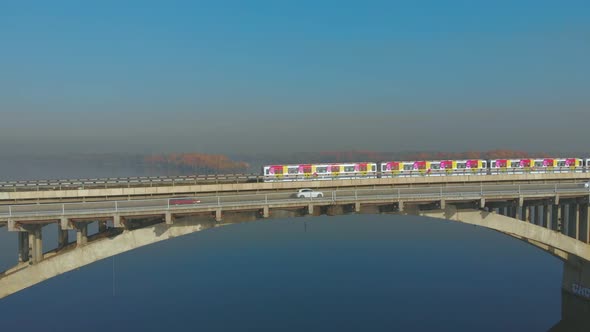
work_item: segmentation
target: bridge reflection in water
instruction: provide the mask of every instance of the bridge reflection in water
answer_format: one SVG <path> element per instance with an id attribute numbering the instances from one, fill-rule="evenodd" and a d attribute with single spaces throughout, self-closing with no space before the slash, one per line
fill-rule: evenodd
<path id="1" fill-rule="evenodd" d="M 128 241 L 129 238 L 125 239 L 124 233 L 130 236 L 132 232 L 137 234 L 132 237 L 137 241 L 143 237 L 137 231 L 147 231 L 155 237 L 167 238 L 169 234 L 166 234 L 168 228 L 176 228 L 175 234 L 180 235 L 183 231 L 190 232 L 191 230 L 202 230 L 221 225 L 208 221 L 198 221 L 191 217 L 179 217 L 173 226 L 166 226 L 160 219 L 158 223 L 146 227 L 147 224 L 158 222 L 158 220 L 153 219 L 135 220 L 130 224 L 130 228 L 138 227 L 143 223 L 144 228 L 133 231 L 122 231 L 111 228 L 107 230 L 103 240 L 98 239 L 88 242 L 84 249 L 88 249 L 102 242 L 109 242 L 113 245 L 118 239 Z M 554 331 L 578 331 L 583 324 L 576 320 L 565 320 L 554 326 Z M 586 304 L 578 298 L 574 297 L 574 303 L 569 299 L 564 298 L 562 305 L 565 314 L 573 312 L 571 308 L 579 308 L 575 310 L 584 310 Z M 57 257 L 53 257 L 45 260 L 37 266 L 48 263 Z M 241 221 L 252 220 L 258 220 L 254 215 L 250 218 L 240 218 Z M 87 254 L 98 254 L 99 250 L 89 250 Z M 233 217 L 227 216 L 227 224 L 232 224 Z M 294 219 L 297 220 L 315 220 L 312 218 L 306 218 L 304 219 Z M 312 222 L 310 225 L 313 230 L 314 226 Z M 99 257 L 95 256 L 92 258 L 96 259 Z M 572 329 L 570 328 L 578 328 L 578 330 Z M 36 267 L 33 265 L 28 268 Z M 67 250 L 62 255 L 66 254 Z M 76 250 L 69 250 L 72 252 Z M 564 296 L 570 294 L 566 293 Z"/>

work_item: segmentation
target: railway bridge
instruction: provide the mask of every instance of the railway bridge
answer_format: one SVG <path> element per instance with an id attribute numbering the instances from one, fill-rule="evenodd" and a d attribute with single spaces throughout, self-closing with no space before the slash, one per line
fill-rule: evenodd
<path id="1" fill-rule="evenodd" d="M 210 228 L 270 218 L 310 217 L 322 215 L 371 214 L 416 215 L 455 221 L 488 228 L 524 241 L 560 258 L 564 263 L 562 288 L 563 302 L 563 316 L 590 317 L 590 193 L 582 184 L 588 180 L 589 173 L 565 173 L 561 174 L 539 174 L 335 180 L 330 181 L 280 182 L 267 183 L 233 180 L 228 183 L 189 183 L 184 185 L 131 187 L 18 190 L 0 190 L 0 229 L 18 234 L 18 264 L 0 274 L 0 298 L 4 297 L 58 275 L 92 263 L 142 246 Z M 58 246 L 47 251 L 43 246 L 42 227 L 56 223 L 58 230 Z M 297 189 L 305 187 L 323 192 L 323 197 L 297 198 L 292 195 Z M 98 225 L 96 234 L 89 234 L 88 226 L 94 223 Z"/>

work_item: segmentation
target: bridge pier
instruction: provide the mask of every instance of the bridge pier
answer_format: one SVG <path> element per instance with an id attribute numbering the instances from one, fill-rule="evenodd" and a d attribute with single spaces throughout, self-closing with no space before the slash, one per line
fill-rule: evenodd
<path id="1" fill-rule="evenodd" d="M 69 242 L 69 237 L 68 230 L 62 228 L 62 224 L 60 222 L 58 225 L 58 249 L 61 249 L 67 246 Z"/>
<path id="2" fill-rule="evenodd" d="M 580 209 L 578 204 L 576 203 L 575 203 L 570 205 L 570 213 L 571 229 L 571 233 L 570 233 L 572 237 L 579 240 L 579 236 L 580 222 L 579 218 L 580 216 Z"/>
<path id="3" fill-rule="evenodd" d="M 542 227 L 544 223 L 544 218 L 543 207 L 542 205 L 538 205 L 536 206 L 535 207 L 535 220 L 534 224 Z"/>
<path id="4" fill-rule="evenodd" d="M 560 205 L 556 204 L 553 204 L 551 208 L 551 225 L 550 229 L 560 232 L 561 230 L 561 220 L 562 210 Z"/>
<path id="5" fill-rule="evenodd" d="M 551 209 L 549 204 L 546 203 L 542 205 L 543 207 L 543 226 L 547 228 L 547 229 L 551 229 Z"/>
<path id="6" fill-rule="evenodd" d="M 222 220 L 222 210 L 220 209 L 216 209 L 215 212 L 215 221 L 217 222 L 221 222 Z"/>
<path id="7" fill-rule="evenodd" d="M 263 209 L 263 218 L 269 218 L 270 216 L 269 206 L 264 206 Z"/>
<path id="8" fill-rule="evenodd" d="M 512 205 L 511 205 L 507 207 L 508 211 L 508 216 L 512 218 L 517 218 L 517 210 L 516 206 Z"/>
<path id="9" fill-rule="evenodd" d="M 22 227 L 27 230 L 28 236 L 28 240 L 29 241 L 23 239 L 22 242 L 23 247 L 20 247 L 23 251 L 22 255 L 26 257 L 25 251 L 28 251 L 24 248 L 24 244 L 28 242 L 28 249 L 30 257 L 31 257 L 30 262 L 33 264 L 37 264 L 43 260 L 43 252 L 42 229 L 43 225 L 39 224 L 32 225 L 27 225 Z"/>
<path id="10" fill-rule="evenodd" d="M 88 240 L 88 222 L 77 222 L 75 226 L 76 230 L 76 240 L 77 246 L 82 246 L 87 244 Z"/>
<path id="11" fill-rule="evenodd" d="M 590 243 L 590 217 L 589 204 L 587 200 L 584 203 L 580 204 L 579 209 L 580 207 L 580 240 L 586 243 Z"/>
<path id="12" fill-rule="evenodd" d="M 165 211 L 165 223 L 168 225 L 172 225 L 174 222 L 174 216 L 171 212 L 167 211 L 166 213 Z"/>
<path id="13" fill-rule="evenodd" d="M 29 240 L 29 236 L 28 232 L 22 231 L 24 232 L 18 232 L 18 246 L 19 252 L 18 259 L 20 263 L 29 261 L 30 255 Z"/>
<path id="14" fill-rule="evenodd" d="M 522 208 L 522 214 L 520 220 L 524 221 L 525 222 L 531 222 L 531 210 L 533 207 L 529 205 L 524 205 Z"/>

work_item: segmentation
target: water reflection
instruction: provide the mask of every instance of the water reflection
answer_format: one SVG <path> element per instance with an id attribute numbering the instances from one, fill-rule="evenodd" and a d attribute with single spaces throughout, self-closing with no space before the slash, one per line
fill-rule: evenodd
<path id="1" fill-rule="evenodd" d="M 117 256 L 115 267 L 116 296 L 113 296 L 113 261 L 108 259 L 58 277 L 0 301 L 6 329 L 21 327 L 22 321 L 27 319 L 30 329 L 61 326 L 66 311 L 69 324 L 60 331 L 78 330 L 80 325 L 91 323 L 95 329 L 127 330 L 130 326 L 139 330 L 179 330 L 197 326 L 204 330 L 353 330 L 546 331 L 560 320 L 561 262 L 540 250 L 496 232 L 462 224 L 416 217 L 351 215 L 353 216 L 305 218 L 247 223 L 207 231 L 159 243 Z M 15 247 L 5 247 L 6 232 L 2 232 L 0 242 L 3 251 L 13 252 Z M 39 309 L 33 321 L 27 308 L 32 302 Z"/>

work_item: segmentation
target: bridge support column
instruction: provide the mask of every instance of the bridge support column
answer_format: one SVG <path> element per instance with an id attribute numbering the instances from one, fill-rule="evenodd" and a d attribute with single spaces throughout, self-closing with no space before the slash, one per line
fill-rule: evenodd
<path id="1" fill-rule="evenodd" d="M 585 203 L 580 204 L 579 208 L 580 210 L 580 240 L 586 243 L 590 243 L 590 218 L 589 203 L 587 202 L 583 202 Z"/>
<path id="2" fill-rule="evenodd" d="M 580 238 L 580 210 L 579 205 L 576 203 L 570 205 L 571 209 L 570 210 L 570 217 L 572 220 L 572 237 L 579 240 Z"/>
<path id="3" fill-rule="evenodd" d="M 561 232 L 562 227 L 562 210 L 560 205 L 554 204 L 556 205 L 552 205 L 552 214 L 551 212 L 552 218 L 552 225 L 551 229 L 557 231 Z"/>
<path id="4" fill-rule="evenodd" d="M 481 198 L 480 201 L 480 209 L 484 209 L 485 207 L 486 202 L 485 198 Z"/>
<path id="5" fill-rule="evenodd" d="M 532 206 L 524 205 L 522 208 L 521 220 L 525 222 L 530 222 L 531 212 Z"/>
<path id="6" fill-rule="evenodd" d="M 360 213 L 361 209 L 361 205 L 360 202 L 355 202 L 355 211 L 356 213 Z"/>
<path id="7" fill-rule="evenodd" d="M 165 213 L 165 223 L 168 225 L 172 225 L 174 222 L 174 217 L 172 213 L 168 211 L 168 212 Z"/>
<path id="8" fill-rule="evenodd" d="M 62 228 L 62 223 L 58 224 L 58 249 L 61 249 L 67 246 L 69 242 L 69 237 L 68 230 Z"/>
<path id="9" fill-rule="evenodd" d="M 403 201 L 399 201 L 398 204 L 398 208 L 399 212 L 403 212 L 404 210 L 404 203 Z"/>
<path id="10" fill-rule="evenodd" d="M 43 258 L 42 232 L 42 225 L 27 225 L 28 236 L 29 250 L 31 254 L 32 258 L 31 260 L 33 264 L 41 262 Z"/>
<path id="11" fill-rule="evenodd" d="M 264 206 L 263 209 L 263 218 L 269 218 L 270 214 L 269 210 L 269 206 Z"/>
<path id="12" fill-rule="evenodd" d="M 123 218 L 118 214 L 115 214 L 113 217 L 113 227 L 118 228 L 123 228 L 125 227 Z"/>
<path id="13" fill-rule="evenodd" d="M 222 220 L 222 210 L 220 209 L 216 209 L 215 214 L 215 221 L 217 222 L 221 222 Z"/>
<path id="14" fill-rule="evenodd" d="M 309 215 L 313 215 L 314 213 L 314 206 L 313 204 L 309 204 L 308 207 L 308 213 Z"/>
<path id="15" fill-rule="evenodd" d="M 18 256 L 19 262 L 26 262 L 28 261 L 30 256 L 29 239 L 29 233 L 27 232 L 18 232 L 18 238 L 19 258 Z"/>
<path id="16" fill-rule="evenodd" d="M 535 207 L 535 224 L 542 227 L 544 222 L 543 206 L 542 205 L 538 205 L 536 206 Z"/>
<path id="17" fill-rule="evenodd" d="M 516 206 L 513 205 L 508 207 L 508 216 L 516 219 L 518 214 Z"/>
<path id="18" fill-rule="evenodd" d="M 88 223 L 86 222 L 80 222 L 76 223 L 76 240 L 77 246 L 82 246 L 86 244 L 87 244 L 88 238 Z"/>
<path id="19" fill-rule="evenodd" d="M 445 199 L 441 199 L 440 202 L 440 209 L 445 210 L 446 208 L 446 203 Z"/>
<path id="20" fill-rule="evenodd" d="M 543 207 L 543 219 L 544 221 L 543 226 L 547 228 L 548 229 L 552 229 L 551 208 L 552 207 L 548 204 L 544 204 Z"/>

